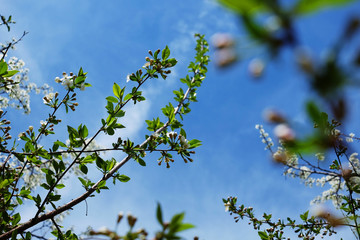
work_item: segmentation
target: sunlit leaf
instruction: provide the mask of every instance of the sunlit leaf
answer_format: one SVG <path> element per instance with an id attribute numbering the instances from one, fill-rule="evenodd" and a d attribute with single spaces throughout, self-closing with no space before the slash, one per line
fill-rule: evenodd
<path id="1" fill-rule="evenodd" d="M 308 14 L 322 9 L 328 7 L 334 7 L 339 6 L 353 2 L 356 2 L 353 0 L 299 0 L 296 5 L 295 5 L 293 10 L 295 14 L 299 14 L 300 15 L 304 14 Z"/>
<path id="2" fill-rule="evenodd" d="M 261 0 L 249 0 L 245 1 L 233 0 L 218 0 L 220 3 L 229 8 L 237 13 L 242 14 L 253 14 L 257 13 L 263 9 L 264 7 L 263 1 Z"/>

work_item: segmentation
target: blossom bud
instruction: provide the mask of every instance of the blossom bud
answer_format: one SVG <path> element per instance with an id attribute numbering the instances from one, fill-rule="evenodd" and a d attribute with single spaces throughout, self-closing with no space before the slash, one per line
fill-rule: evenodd
<path id="1" fill-rule="evenodd" d="M 303 49 L 299 49 L 296 58 L 297 63 L 303 72 L 310 74 L 314 73 L 314 66 L 311 58 L 309 53 L 305 50 Z"/>
<path id="2" fill-rule="evenodd" d="M 33 131 L 33 126 L 29 126 L 29 130 L 32 131 Z"/>
<path id="3" fill-rule="evenodd" d="M 283 123 L 278 125 L 277 125 L 274 130 L 275 135 L 280 139 L 286 141 L 291 141 L 295 139 L 295 134 L 294 132 L 287 124 Z"/>
<path id="4" fill-rule="evenodd" d="M 268 109 L 266 111 L 265 109 L 264 115 L 265 119 L 271 123 L 285 123 L 286 121 L 286 119 L 278 112 L 274 110 Z"/>
<path id="5" fill-rule="evenodd" d="M 278 151 L 274 153 L 272 157 L 275 162 L 277 163 L 286 164 L 287 158 L 288 158 L 286 154 L 286 153 Z"/>
<path id="6" fill-rule="evenodd" d="M 123 216 L 123 212 L 119 212 L 118 214 L 117 223 L 118 223 L 122 220 Z"/>
<path id="7" fill-rule="evenodd" d="M 232 64 L 237 60 L 237 56 L 234 50 L 225 48 L 226 49 L 221 49 L 216 52 L 215 60 L 217 65 L 217 66 L 222 67 L 230 66 Z"/>
<path id="8" fill-rule="evenodd" d="M 151 50 L 149 50 L 148 52 L 152 57 L 153 55 L 153 54 Z"/>
<path id="9" fill-rule="evenodd" d="M 151 58 L 147 57 L 144 59 L 148 62 L 151 60 L 149 59 Z"/>
<path id="10" fill-rule="evenodd" d="M 257 78 L 261 77 L 264 71 L 265 65 L 263 61 L 261 59 L 255 58 L 250 62 L 248 67 L 250 75 L 255 78 Z"/>
<path id="11" fill-rule="evenodd" d="M 347 181 L 351 178 L 352 174 L 352 170 L 350 169 L 342 169 L 342 177 L 343 177 L 345 181 Z"/>
<path id="12" fill-rule="evenodd" d="M 132 227 L 134 226 L 137 220 L 138 219 L 130 214 L 128 214 L 127 218 L 129 226 Z"/>
<path id="13" fill-rule="evenodd" d="M 111 232 L 107 227 L 102 227 L 98 230 L 97 234 L 109 235 Z"/>
<path id="14" fill-rule="evenodd" d="M 214 47 L 219 49 L 224 48 L 228 48 L 234 45 L 234 41 L 233 37 L 229 34 L 223 33 L 217 33 L 212 36 L 212 40 Z"/>

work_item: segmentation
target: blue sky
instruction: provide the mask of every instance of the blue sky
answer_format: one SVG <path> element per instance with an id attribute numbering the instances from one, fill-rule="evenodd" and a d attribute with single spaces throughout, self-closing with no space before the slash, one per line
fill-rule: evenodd
<path id="1" fill-rule="evenodd" d="M 110 185 L 110 190 L 88 200 L 89 214 L 85 215 L 85 203 L 79 204 L 62 223 L 66 226 L 73 226 L 76 231 L 84 231 L 88 225 L 98 228 L 102 226 L 113 227 L 118 211 L 130 212 L 139 218 L 136 227 L 144 227 L 151 232 L 157 229 L 155 218 L 156 201 L 161 203 L 167 218 L 176 213 L 186 211 L 186 220 L 197 226 L 183 235 L 188 239 L 197 234 L 202 239 L 257 239 L 257 234 L 246 221 L 235 223 L 225 210 L 221 199 L 228 196 L 237 196 L 240 203 L 254 207 L 260 216 L 265 210 L 278 218 L 297 215 L 309 209 L 309 202 L 319 193 L 318 189 L 308 189 L 297 180 L 287 179 L 282 175 L 282 168 L 272 163 L 254 127 L 258 123 L 263 123 L 262 113 L 268 106 L 280 109 L 295 121 L 296 126 L 302 128 L 305 121 L 303 106 L 307 88 L 303 78 L 296 70 L 289 53 L 285 52 L 277 61 L 271 61 L 262 79 L 255 81 L 250 78 L 247 69 L 248 58 L 227 69 L 217 69 L 213 61 L 209 66 L 209 72 L 203 86 L 198 91 L 198 103 L 193 104 L 192 111 L 185 120 L 188 137 L 203 140 L 203 146 L 197 149 L 194 163 L 186 164 L 180 159 L 168 169 L 156 165 L 157 154 L 147 157 L 147 168 L 130 161 L 120 172 L 131 177 L 131 181 L 125 184 Z M 117 134 L 139 142 L 147 132 L 144 121 L 161 114 L 161 108 L 172 99 L 172 91 L 180 86 L 179 79 L 187 74 L 186 66 L 192 59 L 195 43 L 192 36 L 196 31 L 205 34 L 208 40 L 216 32 L 227 32 L 233 34 L 241 43 L 247 40 L 235 16 L 212 1 L 153 1 L 114 1 L 98 2 L 86 0 L 72 1 L 24 1 L 15 0 L 2 2 L 3 15 L 11 14 L 17 23 L 9 35 L 2 30 L 3 42 L 6 36 L 18 36 L 25 30 L 30 32 L 11 54 L 24 60 L 30 71 L 30 80 L 38 84 L 49 83 L 56 91 L 65 92 L 53 80 L 63 72 L 76 72 L 81 67 L 88 72 L 88 81 L 94 86 L 78 94 L 78 110 L 68 115 L 61 113 L 60 117 L 64 119 L 63 125 L 56 129 L 58 139 L 65 140 L 64 132 L 66 125 L 77 126 L 84 122 L 94 132 L 100 125 L 100 118 L 106 116 L 105 97 L 111 95 L 113 81 L 122 86 L 126 84 L 126 75 L 136 70 L 144 64 L 147 51 L 169 46 L 173 56 L 179 60 L 173 75 L 166 81 L 155 80 L 145 86 L 144 93 L 148 100 L 128 110 L 124 124 L 128 128 Z M 303 42 L 320 58 L 324 46 L 333 43 L 336 35 L 349 14 L 359 13 L 359 3 L 351 7 L 335 10 L 328 9 L 315 16 L 307 16 L 298 23 Z M 28 116 L 17 112 L 8 113 L 15 125 L 13 136 L 26 129 L 28 125 L 37 125 L 46 118 L 48 109 L 42 104 L 42 96 L 34 95 L 31 100 L 32 113 Z M 83 190 L 70 181 L 72 188 L 64 191 L 64 199 L 70 199 L 80 194 Z M 112 143 L 107 136 L 100 136 L 97 142 L 104 145 Z M 264 52 L 244 48 L 244 52 L 254 52 L 259 57 L 264 57 Z M 351 238 L 351 232 L 339 229 L 345 239 Z M 33 209 L 28 208 L 23 211 L 30 216 Z M 121 156 L 108 154 L 118 160 Z M 213 56 L 213 48 L 209 54 Z M 243 54 L 239 47 L 239 55 Z"/>

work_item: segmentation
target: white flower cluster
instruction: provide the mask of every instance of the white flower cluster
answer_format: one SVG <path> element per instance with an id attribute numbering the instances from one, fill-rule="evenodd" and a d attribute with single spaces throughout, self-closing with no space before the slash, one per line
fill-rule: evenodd
<path id="1" fill-rule="evenodd" d="M 345 187 L 345 183 L 343 180 L 342 183 L 340 177 L 336 176 L 332 176 L 326 175 L 328 176 L 323 177 L 316 181 L 318 185 L 318 183 L 323 186 L 326 182 L 330 184 L 330 189 L 326 190 L 319 196 L 318 196 L 311 201 L 311 204 L 319 204 L 329 200 L 331 200 L 334 206 L 338 208 L 341 206 L 342 196 L 339 191 L 344 189 Z"/>
<path id="2" fill-rule="evenodd" d="M 268 133 L 266 132 L 265 131 L 262 125 L 257 124 L 256 126 L 255 124 L 255 129 L 258 129 L 260 133 L 260 138 L 262 138 L 262 142 L 265 144 L 266 144 L 265 150 L 271 149 L 272 146 L 274 146 L 274 144 L 271 138 L 270 138 Z"/>
<path id="3" fill-rule="evenodd" d="M 308 167 L 304 166 L 301 166 L 300 169 L 299 175 L 300 179 L 304 179 L 304 180 L 308 179 L 311 173 L 311 171 Z"/>
<path id="4" fill-rule="evenodd" d="M 178 136 L 177 132 L 170 131 L 172 132 L 166 132 L 167 137 L 171 139 L 171 140 L 175 140 L 177 136 L 179 140 L 182 147 L 186 149 L 188 149 L 190 146 L 190 144 L 189 144 L 187 139 L 183 136 L 180 133 Z"/>
<path id="5" fill-rule="evenodd" d="M 51 102 L 53 98 L 57 96 L 58 93 L 55 93 L 52 92 L 48 93 L 48 94 L 44 96 L 43 101 L 44 104 L 47 104 Z"/>
<path id="6" fill-rule="evenodd" d="M 348 137 L 346 137 L 346 141 L 349 142 L 353 142 L 355 135 L 354 133 L 350 133 Z"/>
<path id="7" fill-rule="evenodd" d="M 1 96 L 0 97 L 0 109 L 4 109 L 10 107 L 17 109 L 23 109 L 26 114 L 29 114 L 31 110 L 30 107 L 30 98 L 29 93 L 34 90 L 37 95 L 43 90 L 43 94 L 47 94 L 53 90 L 49 85 L 45 84 L 41 87 L 37 87 L 36 83 L 28 83 L 28 75 L 29 69 L 24 68 L 25 64 L 24 61 L 15 57 L 11 57 L 7 63 L 10 70 L 15 70 L 20 71 L 11 78 L 5 78 L 5 80 L 8 80 L 8 84 L 5 84 L 3 88 L 0 91 Z"/>
<path id="8" fill-rule="evenodd" d="M 322 194 L 318 196 L 311 201 L 311 204 L 317 204 L 322 203 L 326 201 L 331 200 L 334 206 L 338 208 L 341 206 L 342 198 L 343 194 L 340 192 L 346 189 L 346 181 L 349 181 L 350 184 L 359 185 L 360 187 L 360 177 L 355 176 L 351 176 L 352 172 L 356 173 L 360 173 L 360 162 L 358 158 L 358 153 L 354 153 L 350 155 L 348 168 L 343 171 L 343 182 L 341 177 L 333 175 L 327 175 L 320 178 L 316 178 L 316 179 L 308 177 L 305 181 L 305 185 L 312 186 L 315 182 L 317 186 L 324 187 L 326 183 L 329 183 L 330 188 L 322 192 Z M 319 160 L 324 160 L 324 154 L 322 153 L 315 154 Z M 302 178 L 306 178 L 305 172 Z M 345 175 L 349 174 L 348 179 Z"/>
<path id="9" fill-rule="evenodd" d="M 5 45 L 4 43 L 0 43 L 1 48 L 4 48 L 2 49 L 8 48 L 9 44 L 12 43 L 16 42 L 17 40 L 17 39 L 13 37 L 11 42 L 7 41 L 6 41 Z M 15 44 L 11 44 L 11 47 L 9 47 L 13 50 L 17 49 L 16 48 Z M 7 55 L 8 54 L 4 55 L 7 56 Z"/>
<path id="10" fill-rule="evenodd" d="M 55 82 L 57 83 L 61 83 L 64 86 L 66 90 L 68 90 L 74 86 L 76 77 L 71 71 L 68 76 L 66 72 L 64 72 L 62 73 L 63 77 L 62 78 L 58 77 L 55 78 Z M 85 90 L 85 83 L 84 81 L 81 85 L 80 90 L 83 91 Z"/>
<path id="11" fill-rule="evenodd" d="M 324 153 L 316 153 L 315 155 L 318 160 L 320 161 L 324 161 L 325 160 L 325 156 Z"/>
<path id="12" fill-rule="evenodd" d="M 358 157 L 358 153 L 354 152 L 356 153 L 352 153 L 349 158 L 349 168 L 354 170 L 354 172 L 359 173 L 360 173 L 360 163 L 358 158 L 356 157 Z"/>

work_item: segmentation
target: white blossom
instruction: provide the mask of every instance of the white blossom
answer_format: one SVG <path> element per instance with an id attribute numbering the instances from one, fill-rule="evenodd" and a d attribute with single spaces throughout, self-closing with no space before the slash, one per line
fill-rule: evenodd
<path id="1" fill-rule="evenodd" d="M 300 169 L 299 177 L 302 179 L 306 179 L 310 176 L 311 172 L 311 171 L 308 167 L 304 166 L 301 166 Z"/>
<path id="2" fill-rule="evenodd" d="M 315 155 L 318 160 L 320 161 L 324 161 L 325 157 L 324 153 L 316 153 Z"/>

